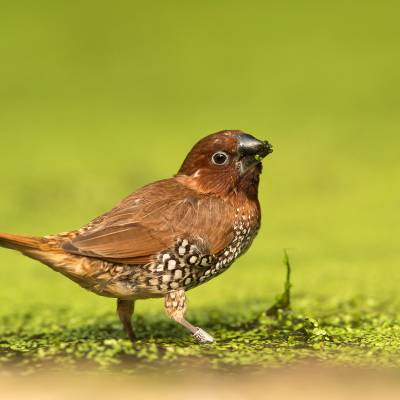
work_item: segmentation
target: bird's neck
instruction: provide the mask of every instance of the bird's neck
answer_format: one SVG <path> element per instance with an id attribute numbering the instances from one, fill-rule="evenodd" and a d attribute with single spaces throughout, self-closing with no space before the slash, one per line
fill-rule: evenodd
<path id="1" fill-rule="evenodd" d="M 250 175 L 235 184 L 229 185 L 221 179 L 198 179 L 201 177 L 196 177 L 184 175 L 177 175 L 175 178 L 178 182 L 184 186 L 189 188 L 197 193 L 202 195 L 217 196 L 221 198 L 225 201 L 232 204 L 235 208 L 239 205 L 247 205 L 251 208 L 255 208 L 259 210 L 258 192 L 259 180 L 259 174 L 254 175 Z"/>

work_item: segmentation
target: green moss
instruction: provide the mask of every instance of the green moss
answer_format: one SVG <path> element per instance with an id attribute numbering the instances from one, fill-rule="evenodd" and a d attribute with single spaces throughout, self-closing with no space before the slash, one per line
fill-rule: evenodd
<path id="1" fill-rule="evenodd" d="M 222 308 L 205 308 L 192 318 L 193 322 L 209 331 L 217 341 L 210 345 L 199 345 L 177 324 L 158 314 L 150 313 L 143 317 L 135 316 L 135 327 L 139 340 L 133 344 L 125 338 L 115 314 L 109 312 L 93 316 L 86 310 L 76 315 L 71 308 L 61 308 L 54 306 L 44 309 L 39 308 L 19 314 L 2 316 L 0 322 L 0 364 L 27 372 L 33 372 L 43 369 L 76 368 L 84 363 L 96 369 L 111 371 L 116 367 L 127 372 L 154 369 L 166 364 L 173 364 L 175 369 L 202 366 L 217 369 L 240 367 L 252 368 L 277 366 L 312 358 L 317 360 L 358 365 L 399 367 L 400 349 L 400 316 L 394 303 L 377 302 L 370 298 L 356 296 L 346 301 L 341 301 L 337 298 L 322 298 L 312 300 L 306 296 L 296 296 L 292 304 L 291 262 L 285 252 L 286 279 L 283 292 L 268 309 L 261 299 L 231 305 L 227 312 Z"/>
<path id="2" fill-rule="evenodd" d="M 259 316 L 226 314 L 221 311 L 200 313 L 195 322 L 208 330 L 217 339 L 215 344 L 204 346 L 196 344 L 181 328 L 159 316 L 152 316 L 136 319 L 136 327 L 140 340 L 133 345 L 124 338 L 114 315 L 103 315 L 88 323 L 83 316 L 71 324 L 65 324 L 59 319 L 69 320 L 71 316 L 67 310 L 56 310 L 42 317 L 39 312 L 1 319 L 0 364 L 21 368 L 29 372 L 46 368 L 74 368 L 84 362 L 97 368 L 111 370 L 116 366 L 127 371 L 155 368 L 161 364 L 172 363 L 177 367 L 204 365 L 218 369 L 236 366 L 258 367 L 279 365 L 311 358 L 333 362 L 347 363 L 355 365 L 374 365 L 399 366 L 400 336 L 399 315 L 386 304 L 374 304 L 370 299 L 356 298 L 348 302 L 331 304 L 330 309 L 322 308 L 311 317 L 303 312 L 278 311 L 276 318 L 267 317 L 261 308 Z M 310 305 L 306 298 L 297 298 L 300 311 Z"/>

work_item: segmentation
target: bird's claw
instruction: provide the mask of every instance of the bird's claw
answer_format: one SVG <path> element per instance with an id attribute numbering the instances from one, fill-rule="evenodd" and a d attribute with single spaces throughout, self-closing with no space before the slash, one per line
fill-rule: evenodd
<path id="1" fill-rule="evenodd" d="M 207 333 L 207 332 L 200 328 L 196 328 L 198 329 L 193 333 L 193 337 L 197 340 L 195 341 L 199 342 L 200 344 L 204 344 L 213 343 L 214 341 L 213 337 Z"/>

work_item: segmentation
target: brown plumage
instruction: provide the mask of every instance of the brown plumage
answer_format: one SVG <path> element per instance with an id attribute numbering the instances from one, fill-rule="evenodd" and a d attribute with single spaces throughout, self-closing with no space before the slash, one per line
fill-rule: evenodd
<path id="1" fill-rule="evenodd" d="M 117 310 L 123 326 L 132 341 L 135 337 L 131 322 L 135 300 L 153 297 L 164 297 L 167 314 L 190 331 L 200 343 L 213 342 L 213 338 L 200 328 L 195 327 L 185 320 L 185 291 L 203 283 L 227 269 L 233 261 L 247 250 L 258 231 L 261 217 L 258 196 L 259 176 L 262 170 L 261 159 L 273 150 L 270 145 L 240 131 L 221 131 L 203 138 L 190 151 L 177 174 L 172 178 L 152 183 L 131 194 L 110 211 L 97 218 L 78 230 L 44 237 L 31 237 L 7 234 L 0 234 L 0 246 L 16 250 L 49 266 L 96 294 L 118 298 Z"/>

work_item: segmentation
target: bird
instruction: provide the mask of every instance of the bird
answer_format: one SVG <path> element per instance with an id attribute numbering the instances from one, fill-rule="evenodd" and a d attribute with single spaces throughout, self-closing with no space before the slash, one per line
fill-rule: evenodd
<path id="1" fill-rule="evenodd" d="M 214 338 L 200 327 L 192 325 L 185 317 L 187 307 L 186 292 L 204 283 L 226 271 L 236 259 L 248 250 L 259 230 L 261 221 L 261 210 L 258 198 L 258 190 L 263 159 L 272 152 L 272 145 L 240 130 L 223 130 L 204 137 L 190 150 L 177 173 L 173 177 L 153 182 L 140 188 L 119 202 L 116 206 L 79 229 L 40 237 L 0 233 L 0 246 L 17 251 L 44 264 L 90 291 L 96 294 L 117 299 L 117 313 L 128 338 L 133 342 L 137 339 L 132 323 L 135 301 L 150 298 L 164 298 L 164 305 L 167 316 L 188 330 L 199 344 L 213 343 Z"/>

